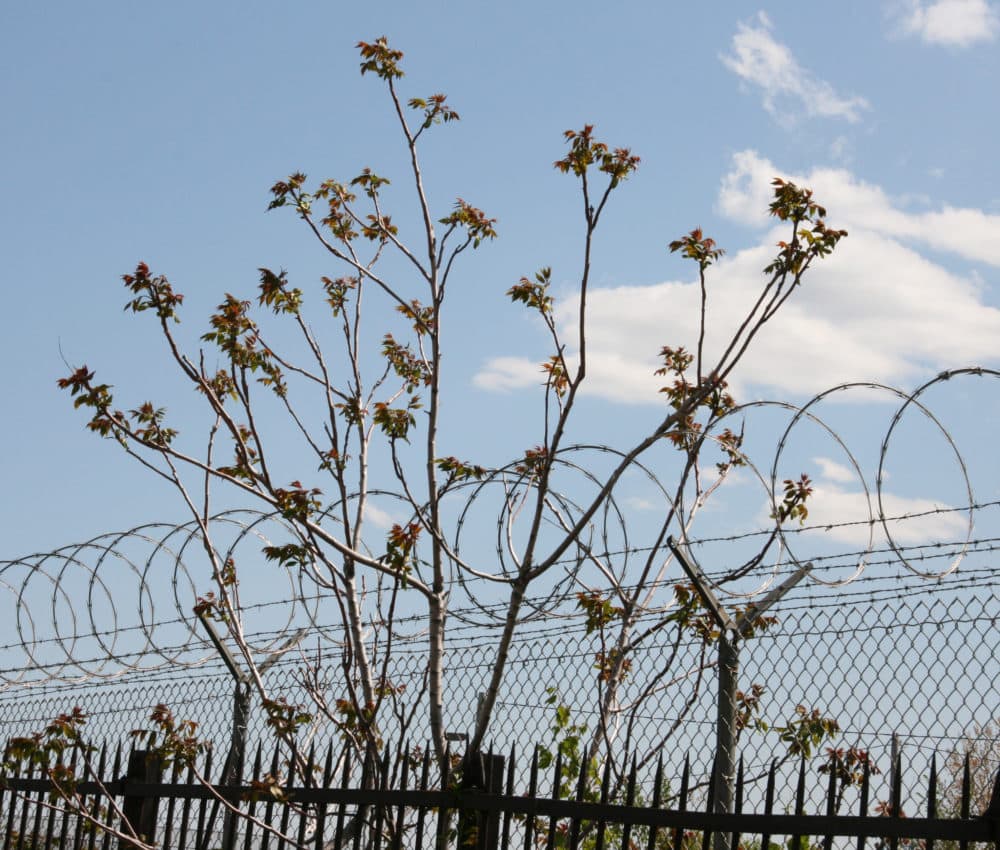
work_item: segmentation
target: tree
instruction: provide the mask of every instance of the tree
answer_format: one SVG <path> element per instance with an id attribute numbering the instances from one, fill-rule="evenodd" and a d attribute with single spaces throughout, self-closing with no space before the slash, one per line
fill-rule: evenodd
<path id="1" fill-rule="evenodd" d="M 398 122 L 419 222 L 417 238 L 408 241 L 384 203 L 388 179 L 367 168 L 350 180 L 310 183 L 301 172 L 273 184 L 269 209 L 290 209 L 341 272 L 321 278 L 319 311 L 284 271 L 261 268 L 256 304 L 227 293 L 210 320 L 199 351 L 187 351 L 176 331 L 184 298 L 167 279 L 140 262 L 124 279 L 130 312 L 152 316 L 174 370 L 199 393 L 207 415 L 205 423 L 177 422 L 153 399 L 122 410 L 111 387 L 83 365 L 58 382 L 89 415 L 88 429 L 118 442 L 126 454 L 174 487 L 196 524 L 211 571 L 212 589 L 196 599 L 196 610 L 215 619 L 235 646 L 273 730 L 290 738 L 310 713 L 326 717 L 356 750 L 371 755 L 385 747 L 380 726 L 389 711 L 405 732 L 424 696 L 404 693 L 388 674 L 400 610 L 420 608 L 426 617 L 426 723 L 437 758 L 446 757 L 443 656 L 453 581 L 481 582 L 503 604 L 490 673 L 468 749 L 477 753 L 489 734 L 512 645 L 532 595 L 571 561 L 589 566 L 586 578 L 578 573 L 575 603 L 602 646 L 595 660 L 599 716 L 585 755 L 608 750 L 645 698 L 671 682 L 669 657 L 626 706 L 619 699 L 635 653 L 654 636 L 697 634 L 709 645 L 714 638 L 697 598 L 682 581 L 674 590 L 675 603 L 657 608 L 651 600 L 667 579 L 665 545 L 672 530 L 682 539 L 691 518 L 733 467 L 743 464 L 742 433 L 725 425 L 739 411 L 726 383 L 757 336 L 798 287 L 814 262 L 828 256 L 847 232 L 826 226 L 825 211 L 808 190 L 776 177 L 769 212 L 788 227 L 749 311 L 716 354 L 706 351 L 709 270 L 724 252 L 698 228 L 667 246 L 696 264 L 702 302 L 694 351 L 665 344 L 659 353 L 665 405 L 634 444 L 614 451 L 609 469 L 590 476 L 591 491 L 566 496 L 579 467 L 567 435 L 588 375 L 588 301 L 595 236 L 612 196 L 638 170 L 638 156 L 598 140 L 592 125 L 565 132 L 566 151 L 554 166 L 578 184 L 583 241 L 574 338 L 567 340 L 555 317 L 550 268 L 524 276 L 506 294 L 538 317 L 552 347 L 545 363 L 538 442 L 498 468 L 449 455 L 438 437 L 449 411 L 442 388 L 449 325 L 444 306 L 471 253 L 498 237 L 497 220 L 459 197 L 444 215 L 430 204 L 419 153 L 427 138 L 460 117 L 442 94 L 407 98 L 400 94 L 402 53 L 382 39 L 359 43 L 361 71 L 381 81 Z M 315 674 L 320 664 L 302 657 L 312 705 L 290 705 L 270 692 L 247 634 L 253 629 L 240 600 L 241 566 L 225 556 L 212 520 L 224 486 L 223 505 L 240 500 L 281 517 L 288 538 L 262 548 L 274 567 L 292 570 L 336 601 L 342 621 L 340 680 L 335 689 Z M 668 488 L 668 507 L 640 566 L 626 570 L 591 545 L 593 527 L 612 502 L 624 475 L 665 441 L 679 452 L 682 472 Z M 498 488 L 511 568 L 469 558 L 454 545 L 452 501 L 488 486 Z M 409 515 L 386 532 L 371 529 L 370 512 L 386 485 L 372 470 L 380 465 L 390 475 L 392 495 Z M 809 481 L 788 481 L 772 508 L 775 524 L 805 517 Z M 310 466 L 285 471 L 282 447 L 294 438 L 312 459 Z M 735 580 L 761 562 L 774 534 L 757 557 L 722 579 Z M 379 339 L 379 357 L 366 356 L 366 341 Z M 679 509 L 687 490 L 695 492 L 692 510 Z M 401 261 L 409 274 L 396 274 L 387 257 Z M 710 481 L 700 469 L 713 461 L 718 469 Z M 321 320 L 334 332 L 318 333 Z"/>
<path id="2" fill-rule="evenodd" d="M 944 817 L 982 816 L 992 801 L 1000 768 L 1000 717 L 982 724 L 974 724 L 959 743 L 959 748 L 948 754 L 943 766 L 940 789 L 938 793 L 938 810 Z M 968 770 L 968 808 L 963 807 L 963 787 L 966 765 Z"/>

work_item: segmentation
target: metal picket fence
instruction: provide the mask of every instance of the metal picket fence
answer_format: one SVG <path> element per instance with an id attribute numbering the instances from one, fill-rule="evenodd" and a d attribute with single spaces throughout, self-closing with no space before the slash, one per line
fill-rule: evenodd
<path id="1" fill-rule="evenodd" d="M 908 818 L 901 813 L 902 759 L 895 759 L 890 797 L 873 812 L 870 764 L 858 774 L 830 770 L 825 784 L 809 780 L 803 758 L 785 795 L 775 764 L 767 772 L 764 799 L 748 806 L 743 763 L 736 778 L 734 811 L 716 812 L 711 793 L 702 807 L 695 804 L 688 761 L 673 785 L 664 771 L 663 752 L 656 761 L 650 796 L 641 794 L 636 762 L 616 777 L 607 762 L 601 772 L 584 763 L 574 772 L 558 757 L 544 770 L 536 747 L 523 782 L 517 768 L 518 751 L 438 762 L 428 754 L 404 753 L 352 763 L 349 750 L 336 752 L 332 742 L 323 753 L 311 747 L 307 753 L 275 749 L 269 759 L 259 746 L 251 765 L 238 767 L 235 781 L 214 785 L 195 778 L 212 775 L 211 756 L 164 770 L 157 751 L 106 749 L 86 755 L 74 752 L 68 777 L 32 763 L 8 776 L 0 788 L 0 830 L 6 850 L 100 850 L 161 847 L 165 850 L 268 850 L 309 850 L 435 848 L 571 850 L 634 850 L 731 850 L 780 847 L 831 850 L 834 846 L 875 847 L 966 848 L 1000 844 L 1000 775 L 991 787 L 992 800 L 980 816 L 971 814 L 972 783 L 967 767 L 960 788 L 960 811 L 938 811 L 938 779 L 933 761 L 926 783 L 927 807 Z M 793 799 L 793 806 L 783 813 L 775 801 Z M 819 793 L 806 795 L 807 781 Z"/>
<path id="2" fill-rule="evenodd" d="M 795 766 L 779 730 L 800 705 L 837 721 L 840 732 L 815 748 L 810 770 L 815 773 L 832 748 L 864 750 L 878 771 L 871 776 L 873 801 L 889 799 L 892 759 L 902 754 L 917 774 L 926 775 L 936 755 L 944 800 L 954 800 L 963 755 L 971 753 L 974 796 L 980 801 L 1000 758 L 1000 616 L 999 577 L 995 571 L 954 576 L 936 583 L 883 583 L 836 594 L 814 588 L 789 596 L 775 612 L 777 625 L 744 643 L 739 678 L 741 688 L 762 685 L 760 728 L 745 729 L 739 743 L 751 798 L 762 795 L 767 771 L 775 759 L 786 773 Z M 151 707 L 166 702 L 177 716 L 198 721 L 200 734 L 223 752 L 232 735 L 234 682 L 222 663 L 209 661 L 199 667 L 134 673 L 79 682 L 52 681 L 0 690 L 0 736 L 4 739 L 38 730 L 55 715 L 79 704 L 89 716 L 86 734 L 95 742 L 121 740 L 130 730 L 145 726 Z M 529 740 L 552 747 L 567 730 L 553 732 L 556 706 L 565 706 L 576 735 L 595 734 L 597 677 L 593 659 L 599 647 L 578 620 L 527 629 L 512 648 L 509 670 L 492 726 L 492 746 L 501 752 Z M 635 754 L 662 752 L 668 770 L 676 775 L 689 755 L 692 789 L 707 789 L 715 742 L 715 671 L 710 663 L 696 676 L 684 677 L 656 693 L 618 729 L 616 758 L 619 765 Z M 446 651 L 447 729 L 456 741 L 470 731 L 493 653 L 489 630 L 457 630 Z M 423 677 L 424 645 L 420 637 L 397 647 L 388 672 L 393 682 L 419 695 Z M 266 673 L 271 693 L 302 703 L 301 658 L 292 653 Z M 694 671 L 705 646 L 694 638 L 677 648 L 676 670 Z M 926 787 L 903 783 L 900 804 L 907 815 L 926 805 Z M 650 644 L 633 660 L 637 669 L 653 668 L 671 647 Z M 249 744 L 269 740 L 261 711 L 249 716 Z M 306 730 L 304 739 L 321 746 L 336 738 L 336 730 L 321 724 Z M 407 732 L 413 742 L 426 737 L 426 730 L 416 726 Z M 395 736 L 390 722 L 382 731 L 388 742 Z M 625 688 L 623 702 L 635 695 Z"/>

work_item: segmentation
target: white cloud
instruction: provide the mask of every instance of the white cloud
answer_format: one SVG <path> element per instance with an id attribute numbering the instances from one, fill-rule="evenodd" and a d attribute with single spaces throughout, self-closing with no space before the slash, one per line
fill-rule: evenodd
<path id="1" fill-rule="evenodd" d="M 851 142 L 846 136 L 840 135 L 835 138 L 830 144 L 829 149 L 830 156 L 833 161 L 844 163 L 848 163 L 852 160 L 851 151 Z"/>
<path id="2" fill-rule="evenodd" d="M 719 56 L 723 64 L 746 82 L 760 89 L 765 109 L 786 124 L 802 113 L 815 117 L 843 118 L 852 123 L 860 120 L 861 113 L 871 106 L 862 96 L 840 96 L 828 82 L 817 78 L 799 64 L 789 48 L 775 39 L 772 34 L 773 25 L 765 13 L 759 12 L 754 24 L 739 24 L 732 41 L 730 53 Z"/>
<path id="3" fill-rule="evenodd" d="M 902 35 L 919 37 L 924 43 L 963 48 L 979 42 L 993 41 L 1000 30 L 1000 19 L 996 7 L 984 0 L 939 0 L 929 3 L 916 0 L 896 4 L 890 14 L 896 18 L 898 31 Z"/>
<path id="4" fill-rule="evenodd" d="M 806 396 L 850 380 L 871 380 L 904 386 L 931 372 L 958 365 L 995 363 L 1000 332 L 1000 310 L 983 303 L 981 278 L 974 272 L 959 274 L 920 252 L 929 249 L 1000 269 L 1000 217 L 975 209 L 943 208 L 910 212 L 894 203 L 880 187 L 865 183 L 843 169 L 819 169 L 790 179 L 815 188 L 817 198 L 828 207 L 831 224 L 851 232 L 834 253 L 810 270 L 801 288 L 758 336 L 731 381 L 736 398 Z M 695 350 L 700 293 L 693 278 L 656 284 L 593 289 L 589 295 L 588 376 L 585 392 L 616 401 L 662 403 L 662 378 L 655 378 L 656 354 L 664 344 Z M 706 360 L 716 359 L 757 295 L 764 280 L 761 270 L 772 260 L 784 229 L 770 226 L 766 214 L 771 178 L 782 170 L 751 150 L 735 155 L 730 172 L 723 179 L 717 205 L 725 216 L 761 227 L 759 243 L 723 259 L 709 271 Z M 476 380 L 482 386 L 512 388 L 541 385 L 540 363 L 508 356 L 490 362 Z M 556 318 L 567 340 L 574 340 L 575 303 L 571 298 L 557 307 Z"/>
<path id="5" fill-rule="evenodd" d="M 894 196 L 893 201 L 896 206 L 904 209 L 919 206 L 927 207 L 933 204 L 931 197 L 925 193 L 915 192 L 905 192 Z"/>
<path id="6" fill-rule="evenodd" d="M 807 503 L 809 513 L 805 527 L 799 531 L 795 523 L 788 527 L 795 529 L 793 549 L 805 551 L 827 543 L 864 548 L 883 549 L 889 545 L 882 524 L 878 518 L 879 502 L 874 489 L 865 494 L 854 470 L 829 458 L 816 456 L 813 461 L 820 468 Z M 903 496 L 883 488 L 881 504 L 888 527 L 896 544 L 902 546 L 916 546 L 964 540 L 968 530 L 968 514 L 952 510 L 952 506 L 926 497 Z M 763 503 L 757 519 L 762 528 L 770 524 L 771 504 Z"/>
<path id="7" fill-rule="evenodd" d="M 625 505 L 633 510 L 644 511 L 652 511 L 663 510 L 663 505 L 655 503 L 647 499 L 636 496 L 629 496 L 624 501 Z"/>
<path id="8" fill-rule="evenodd" d="M 1000 216 L 977 209 L 943 206 L 939 209 L 915 214 L 902 209 L 879 187 L 860 180 L 844 169 L 816 168 L 810 174 L 794 176 L 789 179 L 811 187 L 830 213 L 831 220 L 837 225 L 903 240 L 913 240 L 935 249 L 954 253 L 969 260 L 1000 267 Z M 765 226 L 769 223 L 767 208 L 771 196 L 770 181 L 781 169 L 751 149 L 734 154 L 732 169 L 723 179 L 718 201 L 719 210 L 728 217 L 746 224 Z"/>
<path id="9" fill-rule="evenodd" d="M 812 546 L 819 542 L 821 536 L 824 541 L 866 547 L 871 539 L 873 548 L 883 548 L 888 544 L 880 522 L 870 525 L 871 517 L 877 517 L 878 506 L 875 494 L 871 494 L 871 514 L 863 491 L 844 489 L 835 484 L 816 484 L 808 501 L 809 516 L 806 523 L 813 529 L 800 534 L 804 541 L 798 548 L 806 549 L 806 538 Z M 965 540 L 968 520 L 964 513 L 950 511 L 949 506 L 926 498 L 905 497 L 882 490 L 882 504 L 893 539 L 899 546 L 908 546 Z M 891 519 L 915 514 L 921 515 L 913 519 Z"/>
<path id="10" fill-rule="evenodd" d="M 364 512 L 364 519 L 376 527 L 382 529 L 389 529 L 396 521 L 394 517 L 388 512 L 376 506 L 369 501 L 365 503 Z"/>
<path id="11" fill-rule="evenodd" d="M 799 535 L 813 547 L 822 541 L 865 548 L 884 549 L 889 545 L 882 523 L 878 518 L 879 504 L 877 493 L 872 489 L 867 495 L 858 485 L 857 472 L 826 457 L 814 457 L 814 461 L 820 470 L 807 504 L 808 510 L 807 529 Z M 903 496 L 883 488 L 881 498 L 882 511 L 893 540 L 898 546 L 916 546 L 963 541 L 968 533 L 968 515 L 945 503 L 928 498 Z M 760 515 L 763 523 L 770 514 L 770 506 L 766 504 Z M 883 483 L 890 477 L 883 473 Z"/>
<path id="12" fill-rule="evenodd" d="M 812 460 L 821 468 L 820 476 L 828 481 L 840 483 L 848 483 L 854 481 L 857 473 L 850 468 L 825 457 L 816 457 Z"/>
<path id="13" fill-rule="evenodd" d="M 541 371 L 539 364 L 522 357 L 513 357 L 505 356 L 490 359 L 474 377 L 474 384 L 484 389 L 499 391 L 505 391 L 522 388 L 534 382 L 542 386 Z"/>

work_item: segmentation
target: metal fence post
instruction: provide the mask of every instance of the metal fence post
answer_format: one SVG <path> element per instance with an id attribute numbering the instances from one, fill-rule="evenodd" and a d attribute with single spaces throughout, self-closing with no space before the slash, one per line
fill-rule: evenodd
<path id="1" fill-rule="evenodd" d="M 736 695 L 738 687 L 739 653 L 739 635 L 734 631 L 721 628 L 718 644 L 718 679 L 715 774 L 713 778 L 714 786 L 714 812 L 719 813 L 731 813 L 733 805 L 733 795 L 736 764 L 737 733 L 736 726 Z M 729 833 L 719 829 L 715 834 L 714 847 L 718 850 L 729 850 Z"/>
<path id="2" fill-rule="evenodd" d="M 736 697 L 738 689 L 739 641 L 752 632 L 758 618 L 800 582 L 813 568 L 811 563 L 802 566 L 780 585 L 774 588 L 761 600 L 751 604 L 735 618 L 730 615 L 712 590 L 709 581 L 689 552 L 683 550 L 671 535 L 666 543 L 691 581 L 701 601 L 719 629 L 718 643 L 716 749 L 711 782 L 712 811 L 719 814 L 732 813 L 736 759 L 737 734 L 736 721 Z M 713 850 L 737 850 L 730 847 L 731 833 L 722 830 L 714 832 Z"/>
<path id="3" fill-rule="evenodd" d="M 238 682 L 234 685 L 232 722 L 230 747 L 223 770 L 222 783 L 227 786 L 239 785 L 242 780 L 242 772 L 245 756 L 251 693 L 249 682 Z M 223 831 L 222 850 L 234 850 L 237 838 L 237 815 L 232 811 L 226 810 L 223 821 Z"/>
<path id="4" fill-rule="evenodd" d="M 499 843 L 500 811 L 485 811 L 462 808 L 459 813 L 458 831 L 459 846 L 465 850 L 497 850 Z M 463 761 L 461 787 L 462 791 L 472 790 L 495 794 L 502 794 L 505 762 L 504 756 L 467 751 Z"/>
<path id="5" fill-rule="evenodd" d="M 486 790 L 491 794 L 504 794 L 504 778 L 506 763 L 505 756 L 491 753 L 485 757 L 485 768 Z M 498 809 L 487 813 L 482 850 L 497 850 L 499 844 L 501 813 Z"/>
<path id="6" fill-rule="evenodd" d="M 154 844 L 156 840 L 156 829 L 159 800 L 159 796 L 129 795 L 126 789 L 122 806 L 123 816 L 122 831 L 128 833 L 130 827 L 145 843 Z M 162 769 L 160 758 L 154 753 L 146 750 L 134 750 L 130 753 L 124 781 L 127 787 L 127 783 L 139 783 L 155 785 L 161 783 Z M 131 850 L 131 845 L 122 839 L 118 845 L 123 850 Z"/>

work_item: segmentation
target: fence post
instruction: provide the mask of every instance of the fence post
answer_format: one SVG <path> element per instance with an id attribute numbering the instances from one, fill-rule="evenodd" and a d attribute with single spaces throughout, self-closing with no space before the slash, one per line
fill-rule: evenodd
<path id="1" fill-rule="evenodd" d="M 459 813 L 458 831 L 459 847 L 465 850 L 497 850 L 499 843 L 500 811 L 486 811 L 462 808 Z M 461 787 L 462 791 L 470 790 L 481 791 L 491 794 L 502 794 L 505 760 L 504 756 L 467 751 L 463 759 Z"/>
<path id="2" fill-rule="evenodd" d="M 129 826 L 147 844 L 155 844 L 159 796 L 129 795 L 127 789 L 123 796 L 123 818 L 122 831 L 128 833 Z M 124 782 L 131 783 L 157 784 L 161 782 L 162 770 L 160 758 L 151 751 L 143 750 L 132 750 L 129 756 Z M 121 850 L 131 850 L 131 845 L 122 839 L 119 844 Z"/>
<path id="3" fill-rule="evenodd" d="M 719 628 L 717 673 L 718 677 L 716 728 L 716 750 L 711 784 L 714 813 L 726 814 L 732 811 L 737 739 L 736 714 L 740 640 L 752 633 L 757 618 L 794 588 L 814 568 L 811 562 L 802 566 L 781 584 L 773 589 L 762 599 L 752 603 L 738 616 L 732 618 L 712 590 L 709 581 L 694 559 L 670 535 L 667 545 L 691 581 L 704 606 Z M 714 850 L 737 850 L 730 847 L 731 833 L 719 830 L 714 833 Z"/>
<path id="4" fill-rule="evenodd" d="M 506 764 L 505 756 L 491 753 L 486 756 L 485 763 L 485 770 L 486 790 L 491 794 L 499 795 L 504 793 L 504 775 Z M 481 850 L 497 850 L 499 843 L 501 812 L 496 810 L 486 813 L 485 830 Z"/>
<path id="5" fill-rule="evenodd" d="M 718 642 L 718 690 L 717 701 L 715 774 L 712 778 L 714 785 L 714 812 L 724 814 L 732 812 L 736 757 L 737 738 L 736 729 L 736 697 L 739 667 L 739 634 L 735 631 L 721 628 Z M 730 847 L 730 834 L 724 830 L 717 830 L 714 835 L 714 850 L 736 850 Z"/>
<path id="6" fill-rule="evenodd" d="M 251 694 L 250 683 L 237 681 L 234 686 L 230 747 L 224 767 L 222 783 L 227 786 L 239 785 L 242 780 L 242 772 L 245 756 Z M 223 818 L 223 850 L 234 850 L 237 837 L 237 815 L 228 809 Z"/>

